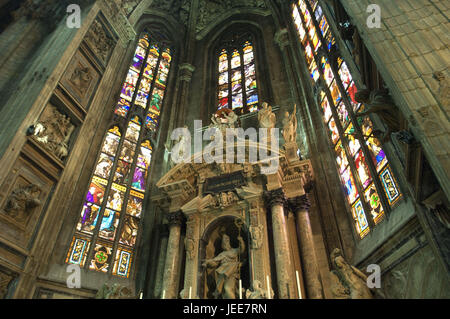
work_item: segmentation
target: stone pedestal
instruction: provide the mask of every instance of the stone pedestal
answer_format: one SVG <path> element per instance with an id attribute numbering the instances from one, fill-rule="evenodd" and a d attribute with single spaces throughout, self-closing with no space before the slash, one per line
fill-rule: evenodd
<path id="1" fill-rule="evenodd" d="M 319 269 L 315 254 L 315 250 L 311 226 L 308 212 L 310 205 L 307 195 L 306 194 L 290 200 L 291 207 L 295 211 L 297 219 L 297 224 L 300 240 L 300 247 L 301 257 L 306 285 L 307 297 L 313 299 L 324 299 Z"/>
<path id="2" fill-rule="evenodd" d="M 277 278 L 278 288 L 278 299 L 289 299 L 295 286 L 295 280 L 290 279 L 291 264 L 290 249 L 287 232 L 287 228 L 284 208 L 286 201 L 282 188 L 265 193 L 268 204 L 268 209 L 270 209 L 272 216 L 272 222 L 275 258 Z"/>
<path id="3" fill-rule="evenodd" d="M 184 223 L 184 217 L 183 212 L 179 211 L 177 212 L 168 214 L 167 217 L 169 224 L 170 230 L 169 237 L 167 245 L 167 249 L 161 296 L 164 296 L 164 299 L 177 299 L 177 287 L 178 282 L 177 277 L 179 273 L 179 259 L 181 231 L 182 224 Z"/>

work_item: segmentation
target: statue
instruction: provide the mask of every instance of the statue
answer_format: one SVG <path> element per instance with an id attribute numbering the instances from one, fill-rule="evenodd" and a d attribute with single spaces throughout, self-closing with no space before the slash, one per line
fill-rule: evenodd
<path id="1" fill-rule="evenodd" d="M 251 290 L 249 289 L 246 290 L 246 299 L 268 299 L 267 292 L 266 290 L 262 288 L 262 285 L 260 281 L 258 280 L 254 280 L 252 284 L 252 288 Z M 271 294 L 273 297 L 273 291 L 272 289 Z"/>
<path id="2" fill-rule="evenodd" d="M 283 136 L 286 144 L 287 143 L 291 143 L 296 141 L 297 133 L 297 125 L 296 110 L 296 106 L 295 104 L 293 113 L 290 116 L 289 112 L 286 112 L 283 121 L 282 120 L 283 126 Z"/>
<path id="3" fill-rule="evenodd" d="M 333 290 L 333 292 L 336 298 L 349 299 L 372 299 L 373 295 L 367 284 L 367 276 L 355 267 L 349 264 L 343 257 L 340 249 L 336 248 L 333 251 L 330 256 L 335 269 L 331 272 L 334 276 L 336 280 L 336 285 Z"/>
<path id="4" fill-rule="evenodd" d="M 382 142 L 385 143 L 389 141 L 391 133 L 394 132 L 400 131 L 400 120 L 399 122 L 400 114 L 397 108 L 394 103 L 388 95 L 386 90 L 378 90 L 370 92 L 368 89 L 364 89 L 359 91 L 355 95 L 355 100 L 360 103 L 363 103 L 366 111 L 356 114 L 357 117 L 363 117 L 373 113 L 377 114 L 380 118 L 387 126 L 387 130 L 381 138 Z M 375 135 L 377 133 L 374 131 Z M 380 135 L 379 133 L 376 135 Z"/>
<path id="5" fill-rule="evenodd" d="M 272 107 L 266 102 L 262 103 L 263 108 L 258 112 L 258 118 L 259 124 L 261 128 L 267 128 L 268 130 L 268 135 L 270 135 L 270 129 L 275 128 L 276 122 L 276 117 L 274 113 L 272 111 Z"/>
<path id="6" fill-rule="evenodd" d="M 236 284 L 238 279 L 241 263 L 239 260 L 239 255 L 245 251 L 245 244 L 241 236 L 237 236 L 240 244 L 238 248 L 232 248 L 229 235 L 223 234 L 222 239 L 222 247 L 223 251 L 215 257 L 211 259 L 204 260 L 202 266 L 206 268 L 215 268 L 215 274 L 216 288 L 214 295 L 216 299 L 222 298 L 223 299 L 236 299 Z"/>

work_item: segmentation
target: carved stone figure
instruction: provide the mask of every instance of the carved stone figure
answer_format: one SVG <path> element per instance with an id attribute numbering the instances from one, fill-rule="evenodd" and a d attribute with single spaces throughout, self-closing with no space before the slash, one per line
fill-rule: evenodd
<path id="1" fill-rule="evenodd" d="M 41 205 L 41 201 L 38 199 L 41 189 L 37 185 L 33 184 L 30 184 L 14 189 L 11 194 L 7 200 L 5 205 L 4 210 L 10 217 L 14 218 L 19 221 L 25 220 L 30 214 L 33 209 Z"/>
<path id="2" fill-rule="evenodd" d="M 263 288 L 261 282 L 258 280 L 254 280 L 252 284 L 252 289 L 247 289 L 245 295 L 247 300 L 248 299 L 267 299 L 267 291 L 264 289 Z M 272 291 L 272 295 L 273 297 L 273 293 Z"/>
<path id="3" fill-rule="evenodd" d="M 204 260 L 202 266 L 206 268 L 215 268 L 215 275 L 216 289 L 213 296 L 217 299 L 236 299 L 236 286 L 240 268 L 242 264 L 239 260 L 239 255 L 245 251 L 245 244 L 241 236 L 238 237 L 240 244 L 238 248 L 232 248 L 229 235 L 223 234 L 222 239 L 222 249 L 224 250 L 215 257 L 211 259 Z"/>
<path id="4" fill-rule="evenodd" d="M 260 127 L 261 128 L 265 128 L 269 129 L 268 135 L 269 133 L 270 135 L 270 130 L 274 128 L 275 128 L 276 122 L 276 116 L 272 111 L 272 107 L 266 102 L 265 101 L 262 105 L 263 108 L 258 112 L 258 119 Z"/>
<path id="5" fill-rule="evenodd" d="M 295 104 L 293 113 L 291 114 L 288 112 L 285 113 L 283 121 L 282 120 L 283 126 L 283 136 L 286 143 L 294 142 L 296 141 L 297 133 L 297 125 L 296 110 L 296 106 Z"/>
<path id="6" fill-rule="evenodd" d="M 85 95 L 93 78 L 88 67 L 84 67 L 80 65 L 74 70 L 74 71 L 70 79 L 70 80 L 74 85 L 77 90 L 83 95 Z"/>
<path id="7" fill-rule="evenodd" d="M 259 249 L 262 245 L 263 234 L 262 233 L 262 225 L 257 225 L 259 226 L 251 226 L 249 229 L 251 236 L 251 248 L 254 249 Z"/>
<path id="8" fill-rule="evenodd" d="M 68 156 L 68 146 L 70 138 L 75 128 L 70 122 L 70 118 L 62 114 L 54 107 L 50 105 L 49 110 L 41 118 L 39 122 L 33 128 L 33 138 L 37 141 L 61 160 Z"/>
<path id="9" fill-rule="evenodd" d="M 384 135 L 381 139 L 383 142 L 387 142 L 390 140 L 390 136 L 392 132 L 396 132 L 400 130 L 400 114 L 396 106 L 392 100 L 389 96 L 386 90 L 378 90 L 370 92 L 369 90 L 365 89 L 358 91 L 355 95 L 355 100 L 360 103 L 363 103 L 365 107 L 365 111 L 360 113 L 356 114 L 357 117 L 361 117 L 366 116 L 373 113 L 377 114 L 380 118 L 386 125 L 388 129 Z"/>
<path id="10" fill-rule="evenodd" d="M 367 276 L 355 267 L 349 264 L 343 257 L 340 249 L 336 248 L 330 255 L 332 263 L 335 269 L 331 273 L 337 278 L 336 285 L 332 290 L 336 298 L 361 299 L 372 299 L 373 295 L 367 284 Z"/>
<path id="11" fill-rule="evenodd" d="M 109 284 L 104 284 L 101 289 L 99 289 L 95 297 L 97 299 L 128 299 L 133 298 L 132 291 L 127 287 L 123 287 L 118 284 L 114 284 L 111 286 L 107 285 Z"/>

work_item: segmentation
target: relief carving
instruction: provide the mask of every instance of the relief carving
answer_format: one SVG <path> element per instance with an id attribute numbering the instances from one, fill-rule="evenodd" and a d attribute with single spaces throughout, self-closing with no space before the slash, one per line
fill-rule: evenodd
<path id="1" fill-rule="evenodd" d="M 60 113 L 53 105 L 49 105 L 38 123 L 30 128 L 31 129 L 32 137 L 50 152 L 60 159 L 62 160 L 66 158 L 68 154 L 69 148 L 68 144 L 71 136 L 75 128 L 75 126 L 71 124 L 69 117 Z"/>
<path id="2" fill-rule="evenodd" d="M 259 226 L 250 226 L 249 230 L 251 235 L 251 248 L 253 249 L 257 249 L 261 248 L 262 244 L 263 236 L 262 227 L 263 229 L 262 225 L 257 225 Z"/>
<path id="3" fill-rule="evenodd" d="M 70 78 L 70 81 L 83 97 L 86 93 L 93 79 L 93 77 L 90 73 L 90 69 L 88 67 L 84 67 L 80 63 L 74 71 Z"/>
<path id="4" fill-rule="evenodd" d="M 114 43 L 111 37 L 107 35 L 101 23 L 97 19 L 93 23 L 91 28 L 86 36 L 86 41 L 94 52 L 103 62 L 107 62 L 107 60 L 113 47 Z"/>
<path id="5" fill-rule="evenodd" d="M 7 215 L 15 219 L 19 222 L 22 222 L 28 219 L 31 214 L 33 209 L 41 205 L 42 204 L 39 198 L 41 191 L 40 187 L 34 184 L 30 184 L 23 186 L 19 187 L 13 190 L 6 202 L 4 209 Z"/>

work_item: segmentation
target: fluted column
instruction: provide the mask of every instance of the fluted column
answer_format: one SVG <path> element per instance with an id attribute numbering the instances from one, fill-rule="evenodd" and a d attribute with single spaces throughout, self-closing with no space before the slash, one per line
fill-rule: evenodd
<path id="1" fill-rule="evenodd" d="M 288 299 L 292 296 L 291 291 L 293 291 L 295 282 L 289 275 L 291 270 L 290 248 L 288 238 L 286 221 L 284 208 L 286 203 L 286 199 L 282 188 L 267 192 L 265 195 L 267 203 L 272 215 L 272 226 L 275 258 L 278 289 L 278 299 Z"/>
<path id="2" fill-rule="evenodd" d="M 182 211 L 167 214 L 168 223 L 170 228 L 169 237 L 167 245 L 167 249 L 164 272 L 162 289 L 162 293 L 165 299 L 177 299 L 177 286 L 178 280 L 176 280 L 179 266 L 180 250 L 180 246 L 181 228 L 185 220 L 184 215 Z"/>
<path id="3" fill-rule="evenodd" d="M 307 194 L 288 200 L 294 212 L 295 211 L 297 219 L 297 224 L 300 240 L 301 263 L 302 262 L 307 294 L 308 298 L 315 299 L 323 299 L 323 292 L 318 264 L 316 258 L 313 237 L 309 216 L 310 203 Z"/>

